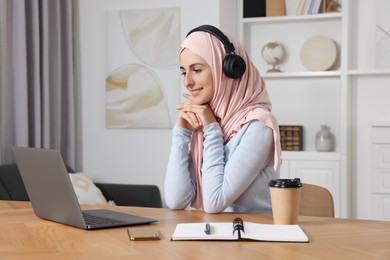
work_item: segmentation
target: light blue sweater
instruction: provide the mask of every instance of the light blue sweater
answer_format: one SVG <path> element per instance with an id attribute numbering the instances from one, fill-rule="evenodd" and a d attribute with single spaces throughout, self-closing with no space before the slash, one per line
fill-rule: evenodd
<path id="1" fill-rule="evenodd" d="M 219 123 L 208 124 L 204 129 L 204 144 L 203 163 L 201 168 L 202 177 L 203 206 L 206 213 L 232 212 L 272 213 L 268 184 L 269 180 L 279 178 L 279 171 L 275 172 L 273 168 L 274 143 L 272 130 L 259 121 L 252 121 L 244 126 L 228 143 L 224 145 L 222 132 Z M 168 207 L 174 209 L 184 209 L 188 207 L 195 194 L 196 186 L 193 163 L 189 152 L 188 145 L 191 140 L 191 131 L 175 125 L 173 129 L 172 144 L 170 156 L 165 179 L 165 202 Z"/>

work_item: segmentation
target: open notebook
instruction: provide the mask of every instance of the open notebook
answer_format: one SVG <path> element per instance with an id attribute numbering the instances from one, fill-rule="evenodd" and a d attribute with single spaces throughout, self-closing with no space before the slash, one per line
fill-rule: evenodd
<path id="1" fill-rule="evenodd" d="M 230 240 L 234 241 L 247 240 L 263 241 L 286 242 L 309 242 L 308 238 L 299 225 L 285 225 L 263 224 L 242 221 L 240 218 L 236 218 L 233 222 L 199 223 L 181 223 L 177 225 L 171 240 Z"/>

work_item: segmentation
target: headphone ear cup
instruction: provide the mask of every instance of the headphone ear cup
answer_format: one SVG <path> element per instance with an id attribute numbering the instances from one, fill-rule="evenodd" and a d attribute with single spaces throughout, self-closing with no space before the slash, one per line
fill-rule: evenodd
<path id="1" fill-rule="evenodd" d="M 237 79 L 239 78 L 245 73 L 246 69 L 246 64 L 242 57 L 239 56 L 234 54 L 228 54 L 223 61 L 223 68 L 222 68 L 225 75 L 230 78 Z"/>

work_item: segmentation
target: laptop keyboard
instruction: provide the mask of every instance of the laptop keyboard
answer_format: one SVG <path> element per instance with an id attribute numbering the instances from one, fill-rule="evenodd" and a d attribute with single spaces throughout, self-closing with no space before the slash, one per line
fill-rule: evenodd
<path id="1" fill-rule="evenodd" d="M 83 216 L 85 221 L 87 225 L 92 226 L 106 226 L 111 225 L 122 224 L 126 223 L 126 222 L 119 220 L 107 218 L 91 215 L 85 212 L 83 212 Z"/>

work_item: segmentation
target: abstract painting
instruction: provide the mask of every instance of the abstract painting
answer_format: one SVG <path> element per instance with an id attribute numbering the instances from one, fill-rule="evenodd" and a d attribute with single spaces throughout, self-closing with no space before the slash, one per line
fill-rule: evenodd
<path id="1" fill-rule="evenodd" d="M 180 97 L 180 74 L 178 68 L 178 54 L 180 42 L 180 8 L 171 8 L 141 9 L 128 10 L 107 11 L 106 22 L 107 41 L 106 62 L 107 66 L 106 83 L 106 102 L 105 107 L 107 128 L 170 128 L 176 113 L 174 107 L 167 104 L 178 104 Z"/>

